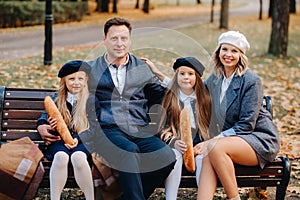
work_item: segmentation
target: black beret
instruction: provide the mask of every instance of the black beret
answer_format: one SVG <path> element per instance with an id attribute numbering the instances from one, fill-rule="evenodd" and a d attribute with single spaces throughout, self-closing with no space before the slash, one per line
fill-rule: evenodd
<path id="1" fill-rule="evenodd" d="M 175 62 L 173 66 L 174 71 L 177 71 L 175 70 L 182 66 L 186 66 L 191 68 L 194 69 L 202 78 L 203 72 L 205 68 L 198 59 L 197 59 L 193 57 L 185 57 L 183 58 L 178 58 Z"/>
<path id="2" fill-rule="evenodd" d="M 58 73 L 58 77 L 61 78 L 65 77 L 66 76 L 79 71 L 83 71 L 87 73 L 85 74 L 89 74 L 91 69 L 91 67 L 85 62 L 81 60 L 75 60 L 68 62 L 64 64 L 61 68 Z"/>

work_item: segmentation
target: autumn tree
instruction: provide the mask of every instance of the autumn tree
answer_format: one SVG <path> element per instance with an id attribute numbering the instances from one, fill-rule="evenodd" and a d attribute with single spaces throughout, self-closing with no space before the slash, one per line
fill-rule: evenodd
<path id="1" fill-rule="evenodd" d="M 139 0 L 136 0 L 136 3 L 135 8 L 138 9 L 139 7 Z"/>
<path id="2" fill-rule="evenodd" d="M 97 11 L 100 12 L 107 12 L 108 14 L 109 10 L 109 2 L 111 1 L 107 0 L 97 0 L 98 5 L 97 6 Z"/>
<path id="3" fill-rule="evenodd" d="M 289 17 L 289 10 L 290 8 L 289 1 L 285 0 L 273 0 L 273 7 L 274 5 L 272 12 L 272 23 L 271 38 L 270 40 L 268 53 L 272 54 L 279 57 L 281 56 L 285 57 L 287 56 L 288 38 Z"/>
<path id="4" fill-rule="evenodd" d="M 119 12 L 117 10 L 117 3 L 118 1 L 117 0 L 113 0 L 113 11 L 111 12 L 115 13 Z"/>
<path id="5" fill-rule="evenodd" d="M 296 13 L 296 0 L 290 0 L 290 13 Z"/>
<path id="6" fill-rule="evenodd" d="M 214 21 L 214 10 L 215 0 L 212 0 L 211 7 L 211 15 L 210 22 L 213 23 Z"/>
<path id="7" fill-rule="evenodd" d="M 95 11 L 97 12 L 101 12 L 108 13 L 109 11 L 109 6 L 110 0 L 96 0 L 97 4 L 96 9 Z M 112 12 L 115 13 L 119 12 L 117 10 L 117 3 L 118 1 L 116 0 L 111 1 L 113 2 Z"/>
<path id="8" fill-rule="evenodd" d="M 145 13 L 149 13 L 150 0 L 144 0 L 144 2 L 143 9 L 142 9 Z"/>
<path id="9" fill-rule="evenodd" d="M 219 27 L 220 29 L 225 28 L 223 29 L 228 29 L 229 12 L 229 0 L 222 0 L 221 3 L 221 7 L 220 22 L 220 27 Z"/>
<path id="10" fill-rule="evenodd" d="M 270 0 L 269 3 L 269 7 L 268 16 L 269 18 L 272 17 L 272 14 L 274 6 L 274 0 Z"/>
<path id="11" fill-rule="evenodd" d="M 260 4 L 259 13 L 259 20 L 262 20 L 263 4 L 262 0 L 259 0 Z"/>
<path id="12" fill-rule="evenodd" d="M 95 11 L 97 12 L 101 12 L 101 6 L 102 8 L 101 4 L 101 0 L 96 0 L 97 4 Z"/>

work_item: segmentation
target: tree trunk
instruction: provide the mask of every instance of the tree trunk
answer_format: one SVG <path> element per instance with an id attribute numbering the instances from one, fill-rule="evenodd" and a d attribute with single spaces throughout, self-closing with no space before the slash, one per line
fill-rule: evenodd
<path id="1" fill-rule="evenodd" d="M 117 13 L 118 12 L 117 9 L 117 3 L 118 1 L 117 0 L 113 0 L 113 13 Z"/>
<path id="2" fill-rule="evenodd" d="M 109 0 L 101 0 L 101 12 L 107 12 L 108 14 L 109 10 Z"/>
<path id="3" fill-rule="evenodd" d="M 259 20 L 262 20 L 262 14 L 263 8 L 263 4 L 262 0 L 260 0 L 260 4 L 259 15 Z"/>
<path id="4" fill-rule="evenodd" d="M 296 1 L 294 0 L 290 0 L 290 13 L 296 13 Z"/>
<path id="5" fill-rule="evenodd" d="M 268 15 L 269 18 L 273 16 L 272 15 L 274 7 L 274 2 L 273 1 L 275 0 L 270 0 L 269 6 L 269 10 Z"/>
<path id="6" fill-rule="evenodd" d="M 136 0 L 136 2 L 135 9 L 139 9 L 139 0 Z"/>
<path id="7" fill-rule="evenodd" d="M 211 17 L 210 22 L 213 23 L 214 19 L 214 10 L 215 0 L 212 0 L 211 9 Z"/>
<path id="8" fill-rule="evenodd" d="M 221 3 L 221 8 L 220 23 L 220 27 L 219 27 L 220 29 L 225 28 L 223 29 L 228 29 L 228 25 L 229 13 L 229 0 L 222 0 Z"/>
<path id="9" fill-rule="evenodd" d="M 149 13 L 149 6 L 150 2 L 149 1 L 151 0 L 144 0 L 143 10 L 145 13 Z"/>
<path id="10" fill-rule="evenodd" d="M 102 8 L 101 4 L 101 0 L 96 0 L 97 4 L 95 11 L 97 12 L 101 12 L 101 8 Z"/>
<path id="11" fill-rule="evenodd" d="M 287 57 L 288 39 L 289 16 L 289 9 L 290 9 L 289 5 L 289 1 L 285 0 L 274 0 L 274 7 L 272 15 L 272 27 L 271 36 L 268 53 L 272 54 L 278 57 Z"/>

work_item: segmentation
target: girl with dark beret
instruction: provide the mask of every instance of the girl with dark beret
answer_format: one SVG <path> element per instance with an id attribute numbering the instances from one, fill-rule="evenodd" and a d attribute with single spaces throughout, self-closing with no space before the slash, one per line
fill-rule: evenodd
<path id="1" fill-rule="evenodd" d="M 79 134 L 91 131 L 90 127 L 91 127 L 90 123 L 97 123 L 96 117 L 92 119 L 93 114 L 89 115 L 87 113 L 92 113 L 95 107 L 93 103 L 94 99 L 89 93 L 87 82 L 90 68 L 85 62 L 79 60 L 71 61 L 63 65 L 58 74 L 60 81 L 58 92 L 53 98 L 65 122 L 68 126 L 74 140 L 74 144 L 66 144 L 58 135 L 55 129 L 57 124 L 55 119 L 47 116 L 47 113 L 44 112 L 37 122 L 37 129 L 39 130 L 43 125 L 54 134 L 52 143 L 47 143 L 47 149 L 45 153 L 45 157 L 50 160 L 53 160 L 50 170 L 50 198 L 53 200 L 59 200 L 68 176 L 68 163 L 71 162 L 74 170 L 74 175 L 77 183 L 83 192 L 87 200 L 94 200 L 94 189 L 90 165 L 91 161 L 91 155 L 79 138 Z"/>
<path id="2" fill-rule="evenodd" d="M 183 57 L 178 59 L 174 62 L 173 67 L 175 74 L 172 80 L 168 80 L 168 88 L 162 103 L 161 121 L 159 126 L 160 130 L 158 134 L 162 140 L 172 147 L 176 155 L 177 162 L 176 163 L 174 169 L 170 174 L 165 183 L 166 191 L 166 199 L 169 200 L 176 199 L 181 176 L 182 166 L 183 161 L 182 156 L 187 150 L 187 144 L 181 139 L 180 124 L 181 126 L 180 115 L 183 109 L 188 109 L 189 113 L 190 125 L 193 141 L 193 146 L 205 140 L 209 140 L 209 126 L 211 107 L 211 99 L 209 93 L 204 84 L 201 77 L 205 68 L 199 60 L 194 57 Z M 202 161 L 202 155 L 198 155 L 195 159 L 196 173 L 197 182 L 198 181 L 201 169 Z M 143 58 L 150 67 L 151 68 L 155 68 L 154 64 L 146 58 Z"/>

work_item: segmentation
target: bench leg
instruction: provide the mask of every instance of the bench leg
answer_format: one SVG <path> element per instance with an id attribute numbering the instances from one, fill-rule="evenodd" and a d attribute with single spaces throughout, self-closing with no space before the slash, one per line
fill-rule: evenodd
<path id="1" fill-rule="evenodd" d="M 280 157 L 283 163 L 283 178 L 281 184 L 277 186 L 276 193 L 276 200 L 284 200 L 286 193 L 287 187 L 289 182 L 291 170 L 289 159 L 285 157 Z"/>

